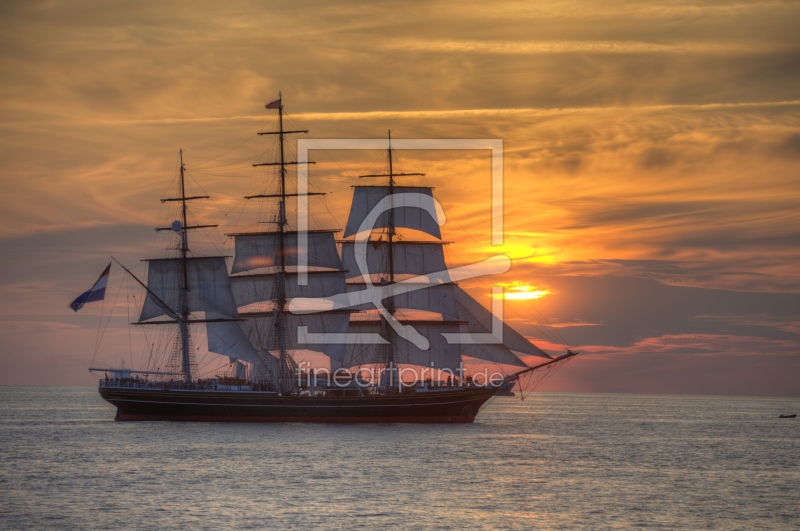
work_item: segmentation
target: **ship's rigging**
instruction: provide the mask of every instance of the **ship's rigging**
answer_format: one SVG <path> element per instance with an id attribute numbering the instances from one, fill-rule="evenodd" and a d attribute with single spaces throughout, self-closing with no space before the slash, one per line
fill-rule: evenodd
<path id="1" fill-rule="evenodd" d="M 320 192 L 292 191 L 287 188 L 287 167 L 313 163 L 286 159 L 286 135 L 309 133 L 305 130 L 285 130 L 283 102 L 281 97 L 266 108 L 277 110 L 277 130 L 257 133 L 277 138 L 276 160 L 252 163 L 253 168 L 275 167 L 278 179 L 276 193 L 249 194 L 243 199 L 277 201 L 276 215 L 258 222 L 268 224 L 268 230 L 229 233 L 235 252 L 229 273 L 225 256 L 197 256 L 190 251 L 188 230 L 214 228 L 217 224 L 188 224 L 188 202 L 210 198 L 206 195 L 187 195 L 182 150 L 179 169 L 179 193 L 161 202 L 179 202 L 179 220 L 156 231 L 172 231 L 179 238 L 176 257 L 147 259 L 147 283 L 141 281 L 125 268 L 147 292 L 137 325 L 178 326 L 167 364 L 156 362 L 137 374 L 156 374 L 166 386 L 174 374 L 181 374 L 183 388 L 207 389 L 197 364 L 191 325 L 202 324 L 206 328 L 207 352 L 229 357 L 233 370 L 227 376 L 255 391 L 274 392 L 279 396 L 315 396 L 316 376 L 311 372 L 300 378 L 295 353 L 301 350 L 317 351 L 328 357 L 330 370 L 345 369 L 352 377 L 349 384 L 360 396 L 405 394 L 404 385 L 418 385 L 425 377 L 404 382 L 400 367 L 422 367 L 431 385 L 449 373 L 447 386 L 465 385 L 462 361 L 466 358 L 517 368 L 517 375 L 558 364 L 575 353 L 554 359 L 515 331 L 458 286 L 457 280 L 465 278 L 463 268 L 447 269 L 438 213 L 432 187 L 398 184 L 397 178 L 424 177 L 424 173 L 396 172 L 390 131 L 387 138 L 386 171 L 358 176 L 362 178 L 386 179 L 383 183 L 354 186 L 351 207 L 342 238 L 337 240 L 338 229 L 320 228 L 301 233 L 291 228 L 287 214 L 287 199 L 326 195 Z M 303 300 L 330 303 L 312 311 L 293 311 L 292 303 Z M 537 356 L 549 360 L 530 368 L 522 356 Z M 376 300 L 367 295 L 377 289 L 388 291 Z M 300 267 L 305 267 L 306 282 L 299 282 Z M 360 380 L 361 370 L 369 367 L 367 380 Z M 462 418 L 475 418 L 470 409 Z"/>

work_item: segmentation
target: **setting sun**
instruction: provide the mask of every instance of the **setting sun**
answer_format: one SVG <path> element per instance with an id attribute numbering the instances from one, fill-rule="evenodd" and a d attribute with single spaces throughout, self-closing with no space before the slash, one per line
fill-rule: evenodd
<path id="1" fill-rule="evenodd" d="M 505 291 L 503 294 L 503 298 L 507 300 L 526 300 L 539 299 L 551 293 L 549 290 L 541 289 L 536 286 L 521 282 L 516 281 L 512 283 L 503 285 Z"/>

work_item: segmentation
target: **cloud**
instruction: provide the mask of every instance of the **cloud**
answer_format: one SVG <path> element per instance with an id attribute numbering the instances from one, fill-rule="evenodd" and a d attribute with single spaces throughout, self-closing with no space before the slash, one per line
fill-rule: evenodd
<path id="1" fill-rule="evenodd" d="M 464 40 L 403 40 L 384 44 L 386 48 L 392 50 L 408 50 L 432 52 L 515 54 L 528 54 L 543 53 L 550 54 L 573 53 L 623 54 L 656 53 L 758 53 L 783 51 L 782 47 L 766 43 L 760 43 L 754 46 L 736 42 L 725 43 L 687 42 L 666 44 L 647 42 L 625 41 L 486 41 Z"/>
<path id="2" fill-rule="evenodd" d="M 800 342 L 789 340 L 767 339 L 763 337 L 719 334 L 680 334 L 678 335 L 666 335 L 644 339 L 623 350 L 609 349 L 599 346 L 583 346 L 588 355 L 621 354 L 640 355 L 657 354 L 690 354 L 699 355 L 720 354 L 754 356 L 762 356 L 765 351 L 769 351 L 772 356 L 800 356 Z"/>
<path id="3" fill-rule="evenodd" d="M 618 275 L 578 276 L 568 266 L 515 265 L 507 277 L 535 279 L 536 285 L 552 290 L 551 294 L 535 301 L 506 301 L 506 317 L 521 331 L 531 337 L 545 340 L 556 345 L 569 345 L 573 347 L 635 352 L 641 351 L 642 341 L 657 337 L 706 337 L 719 336 L 762 339 L 794 346 L 795 352 L 800 352 L 800 335 L 785 323 L 800 319 L 800 294 L 747 292 L 668 285 L 649 278 L 634 278 L 625 270 L 617 271 Z M 480 293 L 487 293 L 493 279 L 463 283 L 481 301 Z M 593 323 L 595 326 L 562 327 L 564 323 Z M 763 353 L 761 349 L 754 349 L 751 354 Z M 753 314 L 759 316 L 758 322 L 752 319 Z"/>
<path id="4" fill-rule="evenodd" d="M 628 393 L 747 396 L 778 396 L 797 397 L 798 391 L 793 376 L 800 368 L 800 355 L 761 356 L 739 355 L 732 353 L 698 353 L 694 351 L 684 352 L 654 352 L 638 355 L 590 355 L 580 356 L 567 364 L 540 387 L 541 391 L 603 392 Z M 764 348 L 773 346 L 765 343 Z"/>
<path id="5" fill-rule="evenodd" d="M 305 1 L 271 5 L 251 1 L 194 3 L 192 10 L 172 1 L 101 5 L 90 2 L 4 2 L 0 8 L 0 152 L 4 192 L 0 198 L 0 240 L 4 315 L 92 326 L 96 313 L 71 315 L 65 305 L 112 253 L 130 264 L 175 244 L 152 228 L 175 220 L 175 211 L 158 200 L 174 192 L 179 148 L 184 150 L 192 189 L 213 198 L 191 206 L 193 217 L 221 225 L 217 231 L 191 245 L 229 252 L 229 229 L 261 228 L 270 207 L 241 197 L 276 186 L 275 175 L 250 164 L 276 155 L 257 131 L 275 128 L 275 114 L 262 108 L 282 89 L 291 126 L 311 130 L 311 138 L 383 138 L 389 128 L 397 138 L 500 138 L 504 140 L 505 243 L 495 248 L 489 237 L 490 166 L 485 152 L 398 152 L 399 167 L 428 174 L 421 182 L 435 187 L 449 220 L 444 229 L 450 262 L 467 263 L 502 251 L 516 260 L 507 282 L 522 281 L 552 290 L 535 308 L 553 320 L 534 327 L 510 313 L 531 337 L 608 349 L 652 348 L 654 356 L 688 356 L 678 349 L 720 349 L 720 337 L 760 338 L 782 348 L 798 340 L 792 322 L 800 293 L 797 164 L 800 123 L 800 43 L 797 32 L 800 7 L 784 2 L 702 2 L 596 3 L 570 0 L 554 3 L 419 2 L 404 10 L 373 3 Z M 343 226 L 356 175 L 383 165 L 383 153 L 316 152 L 313 185 L 330 194 L 315 204 L 319 226 Z M 61 331 L 53 327 L 36 346 L 43 369 Z M 19 357 L 24 345 L 12 342 L 3 357 Z M 759 348 L 756 340 L 741 339 L 751 352 Z"/>

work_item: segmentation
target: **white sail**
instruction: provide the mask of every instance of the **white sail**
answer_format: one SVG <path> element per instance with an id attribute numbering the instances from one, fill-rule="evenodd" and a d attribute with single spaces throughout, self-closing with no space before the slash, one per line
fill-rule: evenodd
<path id="1" fill-rule="evenodd" d="M 235 256 L 231 274 L 263 268 L 272 268 L 280 266 L 280 232 L 263 232 L 258 233 L 234 234 L 235 240 Z M 322 267 L 334 269 L 342 269 L 341 259 L 338 254 L 334 237 L 335 231 L 323 231 L 319 230 L 307 232 L 307 266 L 312 267 Z M 298 265 L 298 232 L 289 231 L 284 234 L 284 248 L 283 253 L 285 266 L 292 267 Z"/>
<path id="2" fill-rule="evenodd" d="M 232 362 L 234 365 L 234 377 L 241 379 L 247 378 L 247 368 L 245 364 L 238 360 L 233 360 Z"/>
<path id="3" fill-rule="evenodd" d="M 208 351 L 248 362 L 255 366 L 261 366 L 263 358 L 253 346 L 245 334 L 241 326 L 239 321 L 225 321 L 221 322 L 212 322 L 206 323 Z M 205 315 L 210 319 L 224 317 L 218 314 L 209 314 Z"/>
<path id="4" fill-rule="evenodd" d="M 457 371 L 461 362 L 461 349 L 459 345 L 449 345 L 441 333 L 458 333 L 460 323 L 443 321 L 439 322 L 417 322 L 409 321 L 404 323 L 413 325 L 419 333 L 426 337 L 430 343 L 429 349 L 421 350 L 407 340 L 397 337 L 395 344 L 395 364 L 407 364 L 438 369 L 448 369 L 458 375 Z M 386 363 L 384 349 L 378 345 L 348 344 L 342 366 L 347 367 L 352 367 L 365 364 Z M 350 326 L 351 333 L 380 333 L 381 325 L 379 321 L 351 321 Z"/>
<path id="5" fill-rule="evenodd" d="M 187 305 L 190 312 L 213 312 L 229 317 L 236 317 L 237 307 L 231 289 L 225 257 L 191 257 L 186 259 L 188 287 Z M 170 308 L 179 313 L 179 298 L 184 281 L 183 260 L 179 258 L 149 260 L 147 284 L 149 289 L 157 295 Z M 167 314 L 148 292 L 140 317 L 140 322 Z"/>
<path id="6" fill-rule="evenodd" d="M 455 284 L 431 284 L 425 288 L 401 293 L 392 297 L 396 309 L 406 309 L 421 310 L 440 314 L 446 319 L 459 320 L 459 313 L 456 302 Z M 365 284 L 347 284 L 347 292 L 356 293 L 366 289 Z M 354 309 L 365 310 L 370 310 L 375 308 L 371 303 L 353 306 Z M 371 289 L 386 289 L 392 286 L 372 287 Z"/>
<path id="7" fill-rule="evenodd" d="M 350 316 L 349 312 L 329 312 L 325 313 L 299 315 L 285 314 L 287 329 L 285 337 L 285 349 L 290 350 L 309 350 L 320 352 L 333 359 L 343 360 L 345 356 L 345 343 L 316 343 L 302 342 L 298 340 L 299 334 L 298 327 L 305 326 L 310 334 L 346 334 Z M 270 335 L 274 328 L 276 315 L 272 312 L 266 312 L 257 316 L 244 314 L 247 319 L 242 324 L 242 328 L 252 343 L 258 348 L 264 350 L 275 347 L 277 343 Z"/>
<path id="8" fill-rule="evenodd" d="M 393 243 L 392 255 L 395 275 L 409 274 L 414 275 L 422 275 L 446 270 L 443 247 L 443 242 L 412 242 L 398 241 Z M 345 275 L 349 278 L 361 277 L 365 273 L 373 274 L 389 273 L 388 242 L 369 242 L 366 246 L 366 253 L 368 272 L 360 271 L 355 259 L 355 242 L 342 242 L 342 256 L 343 268 L 349 272 Z"/>
<path id="9" fill-rule="evenodd" d="M 483 334 L 492 333 L 494 315 L 462 289 L 456 286 L 455 293 L 459 313 L 461 319 L 468 322 L 465 332 L 471 334 Z M 508 349 L 524 354 L 537 356 L 552 359 L 549 355 L 534 345 L 507 324 L 502 323 L 502 344 Z M 518 359 L 516 364 L 508 356 L 504 357 L 505 362 L 490 356 L 502 357 L 500 349 L 485 348 L 490 345 L 479 345 L 464 345 L 464 351 L 466 355 L 482 359 L 521 366 L 527 366 Z"/>
<path id="10" fill-rule="evenodd" d="M 296 272 L 286 273 L 285 288 L 286 299 L 291 299 L 297 297 L 322 298 L 346 291 L 344 272 L 340 271 L 311 271 L 307 273 L 308 285 L 298 285 Z M 256 274 L 230 277 L 234 297 L 238 306 L 242 307 L 254 303 L 275 300 L 276 286 L 278 276 L 277 272 L 268 274 Z"/>
<path id="11" fill-rule="evenodd" d="M 364 220 L 380 201 L 389 195 L 389 186 L 355 186 L 353 199 L 344 237 L 348 237 L 358 233 Z M 421 202 L 418 207 L 408 206 L 393 209 L 393 219 L 395 227 L 403 227 L 421 231 L 441 239 L 441 233 L 437 220 L 432 217 Z M 394 186 L 395 195 L 402 194 L 422 194 L 432 197 L 432 188 L 426 187 Z M 378 218 L 373 228 L 387 228 L 389 221 L 389 212 L 384 212 Z"/>

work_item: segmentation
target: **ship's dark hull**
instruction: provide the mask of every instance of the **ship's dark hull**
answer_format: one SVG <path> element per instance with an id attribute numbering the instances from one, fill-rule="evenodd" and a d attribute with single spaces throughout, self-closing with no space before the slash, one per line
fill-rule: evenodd
<path id="1" fill-rule="evenodd" d="M 421 393 L 383 396 L 318 397 L 302 396 L 282 396 L 264 393 L 174 390 L 139 388 L 101 387 L 100 396 L 117 407 L 116 421 L 157 421 L 299 422 L 404 423 L 472 423 L 480 409 L 495 393 L 496 388 L 457 388 L 450 390 Z"/>

